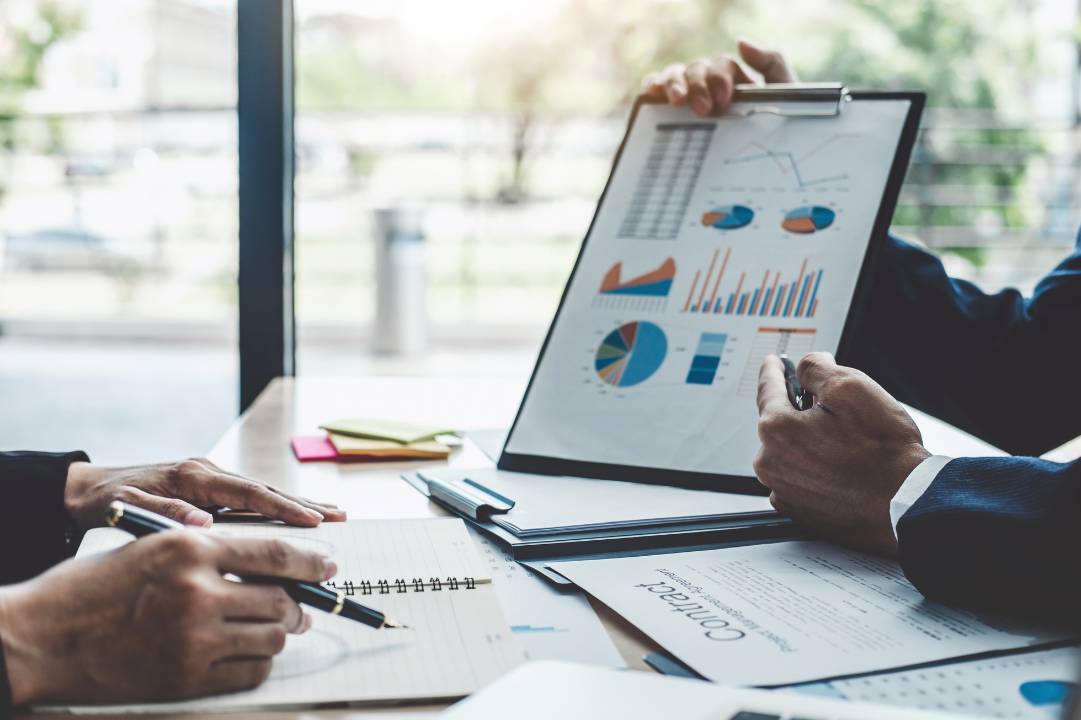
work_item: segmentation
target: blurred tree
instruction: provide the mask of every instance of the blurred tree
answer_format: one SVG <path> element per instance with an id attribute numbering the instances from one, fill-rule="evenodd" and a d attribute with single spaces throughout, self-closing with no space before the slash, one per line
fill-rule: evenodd
<path id="1" fill-rule="evenodd" d="M 1013 126 L 1002 118 L 1009 113 L 1027 115 L 1028 90 L 1038 69 L 1038 34 L 1031 31 L 1032 3 L 1001 0 L 967 3 L 945 0 L 893 3 L 876 0 L 848 0 L 842 16 L 820 28 L 825 52 L 801 68 L 809 77 L 840 77 L 853 86 L 888 89 L 917 88 L 927 91 L 930 117 L 916 152 L 910 176 L 916 202 L 900 205 L 895 222 L 918 227 L 918 231 L 931 237 L 936 227 L 971 227 L 975 226 L 1024 227 L 1037 219 L 1021 217 L 1016 189 L 1022 184 L 1032 159 L 1043 151 L 1036 132 Z M 979 266 L 987 255 L 979 247 L 953 251 Z M 952 186 L 948 201 L 940 196 L 939 187 Z"/>
<path id="2" fill-rule="evenodd" d="M 387 28 L 386 20 L 354 19 L 351 38 L 312 46 L 310 59 L 300 62 L 302 106 L 495 113 L 509 119 L 502 175 L 491 191 L 495 199 L 517 202 L 530 196 L 529 169 L 532 155 L 546 142 L 544 130 L 569 117 L 622 115 L 647 72 L 696 57 L 732 50 L 737 36 L 746 35 L 783 50 L 804 79 L 841 79 L 856 87 L 926 89 L 932 109 L 948 109 L 953 128 L 937 126 L 923 138 L 913 176 L 916 200 L 898 208 L 900 223 L 925 227 L 989 224 L 1009 227 L 1035 224 L 1038 202 L 1021 211 L 1016 195 L 1034 156 L 1042 153 L 1040 134 L 1004 123 L 1003 116 L 1026 114 L 1032 78 L 1041 74 L 1039 45 L 1048 35 L 1033 28 L 1034 0 L 916 0 L 904 4 L 888 0 L 801 0 L 800 4 L 736 0 L 563 0 L 556 10 L 530 25 L 495 24 L 479 32 L 460 55 L 443 55 L 411 35 L 408 27 Z M 335 16 L 325 32 L 344 33 L 345 22 Z M 954 201 L 936 195 L 936 188 L 953 185 Z"/>
<path id="3" fill-rule="evenodd" d="M 473 71 L 478 79 L 474 106 L 480 110 L 504 109 L 512 113 L 509 172 L 497 192 L 498 201 L 519 202 L 528 196 L 526 168 L 530 153 L 536 146 L 538 121 L 554 122 L 565 116 L 606 115 L 622 110 L 635 95 L 644 75 L 656 67 L 699 54 L 715 52 L 719 43 L 731 45 L 731 37 L 719 30 L 740 0 L 688 0 L 684 2 L 659 2 L 655 0 L 624 0 L 616 10 L 610 0 L 568 0 L 545 26 L 524 28 L 512 33 L 502 32 L 476 52 Z"/>
<path id="4" fill-rule="evenodd" d="M 26 91 L 38 87 L 40 67 L 49 49 L 57 43 L 78 31 L 82 26 L 82 14 L 78 9 L 57 2 L 45 1 L 35 5 L 33 14 L 20 23 L 0 22 L 0 145 L 9 154 L 16 149 L 17 138 L 16 134 L 17 120 L 21 112 L 21 102 Z M 50 141 L 56 143 L 60 130 L 53 124 L 49 129 Z M 0 179 L 0 202 L 6 192 L 3 183 Z"/>

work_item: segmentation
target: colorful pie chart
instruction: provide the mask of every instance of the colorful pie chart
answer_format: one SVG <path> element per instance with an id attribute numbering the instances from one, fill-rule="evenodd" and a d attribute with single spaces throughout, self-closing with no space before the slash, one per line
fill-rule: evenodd
<path id="1" fill-rule="evenodd" d="M 834 222 L 836 214 L 832 209 L 822 206 L 806 206 L 793 209 L 787 212 L 781 226 L 787 231 L 800 234 L 811 234 L 826 229 Z"/>
<path id="2" fill-rule="evenodd" d="M 711 227 L 722 230 L 732 230 L 744 227 L 751 223 L 754 217 L 753 209 L 742 205 L 735 204 L 718 206 L 703 214 L 701 222 L 704 227 Z"/>
<path id="3" fill-rule="evenodd" d="M 650 322 L 641 321 L 623 324 L 605 337 L 595 355 L 595 370 L 599 378 L 606 383 L 618 387 L 630 387 L 646 380 L 656 372 L 664 361 L 667 351 L 667 339 L 660 327 Z"/>

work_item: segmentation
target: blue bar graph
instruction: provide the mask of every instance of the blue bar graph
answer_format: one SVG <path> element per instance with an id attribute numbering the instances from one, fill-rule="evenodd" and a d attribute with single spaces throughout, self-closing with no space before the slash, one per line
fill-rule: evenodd
<path id="1" fill-rule="evenodd" d="M 687 384 L 711 385 L 716 376 L 727 339 L 727 335 L 720 333 L 702 333 L 686 379 Z"/>
<path id="2" fill-rule="evenodd" d="M 757 284 L 749 278 L 747 271 L 739 271 L 734 289 L 723 287 L 722 283 L 732 251 L 728 249 L 722 257 L 719 250 L 714 251 L 708 267 L 697 270 L 683 306 L 683 312 L 765 317 L 802 318 L 813 318 L 818 304 L 818 295 L 823 277 L 822 269 L 808 269 L 808 258 L 804 258 L 795 278 L 782 283 L 782 272 L 778 270 L 766 270 Z"/>

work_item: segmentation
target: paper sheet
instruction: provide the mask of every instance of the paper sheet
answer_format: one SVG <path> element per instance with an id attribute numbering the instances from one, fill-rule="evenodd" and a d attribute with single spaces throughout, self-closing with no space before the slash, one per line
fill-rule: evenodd
<path id="1" fill-rule="evenodd" d="M 1064 635 L 1048 630 L 1008 628 L 963 611 L 926 601 L 906 580 L 898 564 L 824 543 L 790 542 L 746 547 L 652 556 L 556 563 L 551 566 L 615 610 L 704 677 L 729 684 L 774 686 L 891 669 L 985 652 L 1013 649 L 1064 639 Z"/>
<path id="2" fill-rule="evenodd" d="M 276 525 L 231 525 L 212 532 L 224 535 L 282 538 L 294 544 L 329 555 L 339 564 L 338 586 L 351 582 L 420 578 L 475 577 L 474 589 L 456 591 L 356 594 L 353 598 L 409 625 L 411 630 L 376 630 L 313 610 L 313 627 L 306 635 L 290 637 L 283 653 L 276 658 L 271 678 L 257 690 L 182 703 L 91 710 L 98 712 L 190 712 L 272 706 L 462 697 L 500 676 L 522 659 L 520 648 L 509 631 L 491 585 L 489 573 L 460 520 L 431 520 L 331 522 L 309 530 Z M 108 529 L 89 532 L 79 555 L 110 549 L 130 540 L 126 534 Z"/>
<path id="3" fill-rule="evenodd" d="M 616 668 L 626 667 L 624 661 L 583 593 L 569 586 L 564 590 L 555 587 L 517 563 L 497 545 L 480 531 L 469 529 L 483 559 L 487 561 L 496 593 L 512 631 L 522 647 L 528 660 L 565 660 Z"/>
<path id="4" fill-rule="evenodd" d="M 661 104 L 640 106 L 605 192 L 507 444 L 507 452 L 571 460 L 733 475 L 750 475 L 757 447 L 755 394 L 759 367 L 765 354 L 785 352 L 796 358 L 811 350 L 837 350 L 910 105 L 905 99 L 851 101 L 837 117 L 795 118 L 765 113 L 702 119 L 684 109 Z"/>
<path id="5" fill-rule="evenodd" d="M 1079 690 L 1077 679 L 1081 661 L 1081 648 L 1069 647 L 1044 650 L 984 660 L 974 660 L 920 669 L 797 687 L 788 691 L 817 696 L 877 703 L 901 707 L 953 712 L 1000 718 L 1021 718 L 1027 720 L 1052 720 L 1060 717 L 1068 694 Z"/>

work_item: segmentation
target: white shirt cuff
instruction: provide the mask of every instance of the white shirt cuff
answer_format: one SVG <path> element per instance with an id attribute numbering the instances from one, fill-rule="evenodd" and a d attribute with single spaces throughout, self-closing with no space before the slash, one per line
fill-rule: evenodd
<path id="1" fill-rule="evenodd" d="M 895 538 L 897 537 L 897 526 L 901 518 L 920 497 L 924 494 L 940 472 L 953 458 L 946 456 L 935 455 L 927 458 L 913 470 L 895 494 L 890 504 L 890 516 Z"/>

